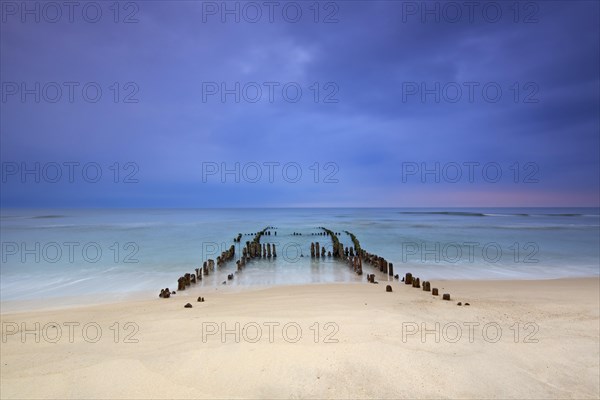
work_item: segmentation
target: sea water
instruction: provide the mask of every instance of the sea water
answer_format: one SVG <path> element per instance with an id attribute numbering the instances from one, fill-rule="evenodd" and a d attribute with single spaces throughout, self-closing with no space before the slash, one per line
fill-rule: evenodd
<path id="1" fill-rule="evenodd" d="M 600 221 L 598 208 L 551 208 L 413 209 L 324 208 L 315 209 L 3 209 L 1 213 L 1 234 L 0 299 L 4 301 L 90 296 L 104 300 L 117 299 L 132 293 L 146 293 L 155 297 L 164 286 L 176 290 L 178 277 L 201 266 L 203 261 L 217 256 L 233 244 L 237 250 L 235 258 L 206 277 L 196 286 L 202 290 L 224 287 L 240 287 L 366 281 L 366 276 L 357 276 L 348 265 L 329 257 L 311 259 L 310 244 L 317 241 L 331 251 L 331 238 L 319 235 L 322 226 L 340 233 L 339 240 L 346 246 L 353 246 L 347 231 L 356 235 L 362 248 L 385 258 L 394 265 L 394 272 L 401 275 L 409 271 L 425 279 L 538 279 L 593 276 L 599 276 Z M 278 258 L 253 260 L 238 274 L 235 263 L 246 241 L 251 241 L 255 233 L 270 225 L 271 235 L 263 236 L 261 243 L 275 243 Z M 378 280 L 393 279 L 364 264 L 364 274 L 377 272 Z M 240 244 L 233 240 L 239 233 L 243 234 Z M 227 275 L 233 273 L 235 279 L 227 281 Z"/>

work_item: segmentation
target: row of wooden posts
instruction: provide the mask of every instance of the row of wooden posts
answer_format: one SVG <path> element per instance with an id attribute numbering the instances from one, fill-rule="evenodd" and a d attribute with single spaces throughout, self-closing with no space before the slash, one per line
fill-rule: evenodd
<path id="1" fill-rule="evenodd" d="M 365 261 L 372 265 L 374 268 L 379 269 L 379 271 L 390 276 L 394 276 L 394 270 L 393 263 L 389 262 L 384 258 L 375 254 L 372 254 L 363 249 L 361 251 L 361 257 L 365 259 Z M 398 277 L 396 274 L 395 278 L 397 279 Z"/>
<path id="2" fill-rule="evenodd" d="M 262 231 L 257 233 L 243 234 L 246 235 L 254 235 L 256 240 L 256 236 L 264 234 L 265 235 L 271 235 L 271 231 L 267 230 L 270 229 L 275 229 L 275 228 L 271 226 L 266 228 Z M 234 242 L 241 242 L 242 234 L 243 233 L 238 233 L 238 235 L 235 239 L 234 237 Z M 274 236 L 278 235 L 277 234 L 276 230 L 275 232 L 274 230 Z"/>
<path id="3" fill-rule="evenodd" d="M 238 272 L 242 269 L 250 259 L 257 257 L 277 257 L 275 244 L 271 245 L 270 243 L 261 245 L 260 240 L 261 236 L 272 234 L 269 230 L 274 227 L 267 227 L 255 234 L 254 238 L 251 242 L 247 240 L 246 245 L 243 249 L 242 257 L 236 261 Z M 208 276 L 215 268 L 215 260 L 209 259 L 203 262 L 203 267 L 195 269 L 195 273 L 186 273 L 178 279 L 178 291 L 183 291 L 189 286 L 202 280 L 203 276 Z M 235 256 L 235 245 L 231 245 L 229 249 L 223 252 L 217 257 L 216 266 L 221 268 L 226 263 L 232 260 Z M 165 298 L 169 298 L 171 294 L 175 294 L 177 292 L 170 292 L 169 288 L 162 289 L 158 297 Z M 240 232 L 233 242 L 240 242 L 242 235 Z M 228 280 L 233 280 L 233 274 L 228 274 Z"/>
<path id="4" fill-rule="evenodd" d="M 325 235 L 330 236 L 332 243 L 332 251 L 326 251 L 325 247 L 321 247 L 320 242 L 311 243 L 311 258 L 325 257 L 327 252 L 327 257 L 332 257 L 346 261 L 358 275 L 362 275 L 362 259 L 358 251 L 355 253 L 355 248 L 361 249 L 358 241 L 355 237 L 353 238 L 354 246 L 346 247 L 344 248 L 343 243 L 340 242 L 337 235 L 340 234 L 323 227 L 318 227 L 324 231 L 316 234 L 319 235 Z"/>
<path id="5" fill-rule="evenodd" d="M 325 233 L 317 233 L 318 236 L 322 234 L 330 236 L 332 243 L 332 251 L 327 251 L 327 257 L 332 257 L 344 260 L 349 264 L 358 275 L 363 275 L 362 265 L 363 259 L 375 267 L 379 268 L 380 271 L 393 276 L 393 265 L 383 258 L 368 252 L 361 248 L 360 243 L 356 236 L 349 231 L 345 231 L 351 238 L 354 246 L 344 247 L 340 241 L 336 233 L 324 227 L 320 227 Z M 311 258 L 325 257 L 326 253 L 325 247 L 321 247 L 320 242 L 311 243 Z M 374 274 L 367 276 L 369 282 L 374 281 Z"/>
<path id="6" fill-rule="evenodd" d="M 360 243 L 354 234 L 348 231 L 346 231 L 344 232 L 350 236 L 356 250 L 357 254 L 360 254 L 361 252 L 361 248 Z"/>
<path id="7" fill-rule="evenodd" d="M 411 273 L 406 273 L 405 277 L 401 280 L 407 285 L 412 285 L 413 288 L 421 288 L 421 283 L 419 277 L 413 277 Z M 428 281 L 422 281 L 422 287 L 423 291 L 430 292 L 435 296 L 438 296 L 439 294 L 438 288 L 431 288 L 431 283 Z M 446 293 L 442 296 L 444 300 L 450 300 L 450 294 Z"/>
<path id="8" fill-rule="evenodd" d="M 348 231 L 344 231 L 350 236 L 354 246 L 345 249 L 345 255 L 347 258 L 348 262 L 352 267 L 354 271 L 359 275 L 363 275 L 362 264 L 363 256 L 362 254 L 363 252 L 359 242 L 355 235 Z"/>
<path id="9" fill-rule="evenodd" d="M 318 227 L 324 231 L 312 234 L 330 236 L 332 243 L 332 251 L 327 251 L 327 257 L 333 257 L 346 261 L 358 275 L 362 275 L 362 263 L 363 259 L 381 272 L 399 280 L 398 274 L 394 275 L 394 269 L 393 264 L 382 257 L 368 252 L 360 247 L 360 243 L 354 234 L 348 231 L 344 231 L 352 238 L 353 246 L 344 248 L 336 233 L 324 227 Z M 261 245 L 260 240 L 263 235 L 270 235 L 273 227 L 269 226 L 256 233 L 252 241 L 247 241 L 242 251 L 242 256 L 236 262 L 238 272 L 242 270 L 252 258 L 277 258 L 276 245 L 269 243 Z M 213 259 L 209 259 L 203 263 L 202 268 L 196 268 L 195 273 L 186 273 L 178 279 L 178 290 L 180 291 L 200 280 L 214 271 L 215 263 Z M 235 257 L 235 246 L 231 245 L 229 249 L 223 252 L 217 258 L 216 266 L 220 267 Z M 311 258 L 326 257 L 326 248 L 321 246 L 319 242 L 313 242 L 311 246 Z M 411 285 L 415 288 L 421 288 L 420 278 L 412 276 L 412 273 L 407 273 L 401 280 L 407 285 Z M 431 283 L 425 280 L 422 284 L 423 291 L 431 292 L 435 296 L 439 295 L 437 288 L 431 288 Z M 160 297 L 167 298 L 176 293 L 166 288 L 161 290 Z M 376 283 L 374 274 L 367 274 L 367 282 Z M 242 235 L 240 232 L 233 242 L 240 242 Z M 445 293 L 442 300 L 450 300 L 450 294 Z M 229 273 L 228 280 L 233 279 L 234 275 Z M 275 230 L 274 235 L 278 234 Z"/>
<path id="10" fill-rule="evenodd" d="M 386 259 L 375 254 L 372 254 L 361 248 L 358 240 L 355 235 L 348 231 L 345 231 L 351 238 L 359 256 L 352 258 L 357 258 L 360 265 L 360 271 L 359 275 L 362 274 L 362 259 L 363 259 L 381 272 L 397 279 L 399 279 L 399 274 L 394 275 L 393 263 L 387 261 Z M 411 285 L 415 288 L 421 288 L 421 282 L 419 277 L 413 277 L 411 273 L 407 273 L 401 280 L 407 285 Z M 422 284 L 423 291 L 430 292 L 435 296 L 439 295 L 438 288 L 431 288 L 431 283 L 428 281 L 423 281 Z M 367 274 L 367 281 L 371 283 L 376 283 L 375 278 L 375 274 Z M 450 294 L 446 293 L 441 297 L 445 300 L 450 300 Z M 356 261 L 352 260 L 355 271 L 357 271 L 356 265 Z M 348 248 L 346 248 L 345 256 L 348 257 Z M 350 256 L 352 255 L 350 251 Z"/>
<path id="11" fill-rule="evenodd" d="M 252 242 L 248 241 L 247 240 L 246 245 L 243 249 L 242 257 L 239 261 L 238 266 L 240 264 L 245 265 L 246 262 L 253 258 L 266 258 L 277 257 L 275 244 L 268 243 L 261 246 L 260 239 L 263 235 L 270 235 L 269 229 L 273 229 L 273 227 L 267 227 L 261 231 L 256 234 Z"/>

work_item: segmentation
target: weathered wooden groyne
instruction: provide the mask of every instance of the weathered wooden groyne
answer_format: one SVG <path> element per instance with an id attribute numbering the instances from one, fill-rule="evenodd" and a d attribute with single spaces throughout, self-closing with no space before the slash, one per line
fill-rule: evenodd
<path id="1" fill-rule="evenodd" d="M 268 243 L 261 246 L 260 240 L 263 235 L 271 236 L 271 231 L 269 231 L 275 227 L 269 226 L 255 234 L 253 241 L 247 241 L 245 246 L 242 251 L 242 257 L 236 261 L 237 269 L 238 272 L 242 271 L 248 262 L 254 258 L 276 258 L 277 256 L 275 244 Z M 273 234 L 276 235 L 276 230 Z M 231 279 L 233 279 L 232 275 Z"/>
<path id="2" fill-rule="evenodd" d="M 343 245 L 339 240 L 336 233 L 326 228 L 322 227 L 323 228 L 320 228 L 324 230 L 326 235 L 329 235 L 332 241 L 332 256 L 335 258 L 343 258 L 344 254 L 344 249 Z"/>
<path id="3" fill-rule="evenodd" d="M 363 275 L 363 260 L 379 272 L 399 280 L 398 274 L 394 275 L 394 264 L 379 255 L 366 251 L 361 245 L 357 237 L 352 232 L 344 231 L 350 238 L 353 246 L 345 247 L 340 241 L 336 232 L 324 227 L 317 227 L 323 232 L 312 232 L 312 236 L 329 236 L 331 243 L 331 250 L 327 251 L 325 246 L 318 242 L 311 242 L 310 250 L 311 258 L 319 258 L 332 257 L 347 263 L 357 275 Z M 261 237 L 270 235 L 274 227 L 269 226 L 257 232 L 249 234 L 254 236 L 251 241 L 247 241 L 243 247 L 239 258 L 236 262 L 238 273 L 242 271 L 248 262 L 254 259 L 270 259 L 278 257 L 275 243 L 261 243 Z M 195 268 L 195 273 L 186 273 L 178 279 L 178 291 L 184 290 L 189 286 L 198 282 L 215 270 L 215 260 L 209 259 L 204 261 L 202 267 Z M 439 296 L 438 288 L 432 288 L 430 281 L 422 281 L 408 272 L 401 280 L 406 284 L 430 293 L 434 296 Z M 223 251 L 216 259 L 216 267 L 221 268 L 228 262 L 235 258 L 235 245 L 231 245 L 228 250 Z M 161 290 L 159 297 L 168 298 L 175 293 L 166 288 Z M 376 274 L 367 274 L 367 282 L 372 283 L 378 283 L 375 278 Z M 233 239 L 233 243 L 240 243 L 243 235 L 240 233 Z M 444 292 L 442 300 L 450 300 L 450 294 Z M 234 274 L 228 274 L 227 280 L 234 280 Z M 386 291 L 391 292 L 391 285 L 386 285 Z M 302 236 L 300 232 L 293 232 L 293 236 Z M 272 233 L 277 236 L 277 230 Z"/>
<path id="4" fill-rule="evenodd" d="M 271 235 L 271 230 L 275 227 L 269 226 L 260 231 L 252 234 L 254 237 L 252 241 L 247 241 L 245 245 L 242 249 L 242 253 L 236 263 L 238 272 L 242 270 L 248 262 L 254 258 L 277 258 L 277 250 L 275 244 L 268 243 L 261 246 L 260 240 L 263 235 Z M 215 259 L 208 259 L 204 261 L 202 267 L 195 268 L 195 273 L 186 273 L 178 279 L 178 291 L 186 290 L 187 287 L 200 281 L 205 277 L 211 274 L 215 269 L 215 267 L 220 268 L 224 266 L 228 262 L 234 259 L 236 254 L 235 245 L 231 245 L 228 250 L 223 251 L 217 258 L 215 263 Z M 176 292 L 170 292 L 167 288 L 161 290 L 159 297 L 168 298 L 172 294 Z M 234 243 L 240 243 L 242 238 L 242 233 L 238 233 L 238 235 L 233 239 Z M 232 281 L 234 274 L 229 274 L 227 279 Z M 275 230 L 274 235 L 277 234 Z"/>
<path id="5" fill-rule="evenodd" d="M 372 254 L 361 248 L 361 255 L 365 260 L 367 262 L 377 269 L 381 272 L 390 276 L 394 276 L 394 272 L 393 263 L 389 262 L 384 258 L 375 254 Z M 399 278 L 396 275 L 395 278 Z"/>
<path id="6" fill-rule="evenodd" d="M 383 273 L 394 277 L 394 279 L 399 279 L 398 274 L 394 275 L 393 263 L 389 262 L 384 258 L 375 254 L 372 254 L 361 248 L 360 243 L 354 234 L 348 231 L 344 232 L 349 235 L 359 256 L 358 259 L 361 263 L 363 259 L 369 264 Z M 410 285 L 414 288 L 422 288 L 423 291 L 427 292 L 431 292 L 433 296 L 438 296 L 438 288 L 431 288 L 431 284 L 428 280 L 421 283 L 420 277 L 413 277 L 412 273 L 408 272 L 402 280 L 406 285 Z M 367 281 L 370 283 L 377 283 L 375 279 L 375 274 L 367 274 Z M 450 294 L 446 293 L 441 297 L 445 300 L 450 301 Z M 386 289 L 387 292 L 391 292 L 391 286 L 387 284 Z M 346 249 L 346 257 L 348 257 L 348 249 Z M 460 301 L 457 305 L 461 305 Z"/>
<path id="7" fill-rule="evenodd" d="M 349 235 L 354 245 L 346 248 L 339 240 L 337 233 L 324 227 L 318 227 L 325 232 L 322 234 L 329 236 L 332 242 L 332 250 L 328 256 L 332 256 L 335 258 L 340 259 L 348 263 L 358 275 L 362 275 L 363 271 L 363 259 L 372 265 L 377 267 L 381 271 L 393 276 L 393 265 L 383 258 L 365 251 L 361 246 L 357 237 L 352 233 L 348 231 L 343 231 Z M 321 252 L 321 257 L 325 257 L 325 248 L 320 246 L 319 242 L 311 243 L 311 257 L 318 257 Z M 376 283 L 374 274 L 369 274 L 367 277 L 368 282 Z M 316 234 L 321 236 L 321 233 Z"/>
<path id="8" fill-rule="evenodd" d="M 354 249 L 355 249 L 357 254 L 360 254 L 361 252 L 361 248 L 359 240 L 358 240 L 354 234 L 348 231 L 345 231 L 345 233 L 349 235 L 354 245 Z"/>
<path id="9" fill-rule="evenodd" d="M 261 245 L 260 240 L 263 235 L 270 235 L 270 229 L 274 228 L 270 226 L 265 228 L 257 233 L 252 241 L 247 241 L 245 246 L 243 250 L 242 258 L 240 261 L 243 265 L 247 262 L 254 258 L 266 258 L 277 257 L 275 244 L 266 243 L 268 245 Z"/>
<path id="10" fill-rule="evenodd" d="M 318 235 L 325 235 L 329 236 L 332 242 L 332 250 L 327 253 L 327 257 L 333 257 L 347 262 L 358 275 L 362 275 L 362 261 L 359 250 L 355 255 L 355 251 L 358 241 L 354 236 L 353 241 L 356 246 L 345 247 L 344 249 L 343 243 L 340 242 L 338 236 L 340 234 L 324 227 L 318 227 L 324 231 L 316 234 Z M 311 243 L 311 258 L 325 257 L 326 251 L 325 246 L 321 247 L 319 242 Z M 359 244 L 357 248 L 361 248 Z"/>

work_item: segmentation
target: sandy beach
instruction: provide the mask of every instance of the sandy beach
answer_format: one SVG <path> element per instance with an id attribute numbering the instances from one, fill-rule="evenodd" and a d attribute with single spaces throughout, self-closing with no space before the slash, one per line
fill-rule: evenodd
<path id="1" fill-rule="evenodd" d="M 599 282 L 598 278 L 531 281 L 432 281 L 441 293 L 451 293 L 451 302 L 395 281 L 392 294 L 385 291 L 385 284 L 337 284 L 286 286 L 240 291 L 191 289 L 166 299 L 152 299 L 101 305 L 2 314 L 1 379 L 1 398 L 431 398 L 599 398 Z M 205 297 L 205 302 L 196 302 L 198 296 Z M 194 308 L 183 308 L 188 301 Z"/>

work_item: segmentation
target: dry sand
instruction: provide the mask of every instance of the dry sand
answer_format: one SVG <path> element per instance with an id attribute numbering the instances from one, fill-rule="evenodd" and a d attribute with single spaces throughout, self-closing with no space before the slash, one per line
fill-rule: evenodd
<path id="1" fill-rule="evenodd" d="M 310 285 L 240 291 L 216 290 L 210 291 L 188 290 L 167 299 L 153 299 L 48 311 L 2 313 L 2 327 L 0 396 L 4 398 L 308 398 L 600 398 L 599 278 L 537 281 L 438 281 L 431 284 L 452 295 L 450 302 L 395 281 L 392 293 L 385 293 L 385 283 Z M 22 324 L 33 333 L 21 335 Z M 205 303 L 195 302 L 198 295 L 205 296 Z M 470 302 L 470 306 L 456 306 L 457 301 Z M 94 344 L 98 326 L 103 332 Z M 35 322 L 40 325 L 36 343 Z M 57 327 L 61 327 L 62 335 L 57 339 Z M 182 307 L 190 301 L 192 309 Z M 222 337 L 223 328 L 230 330 Z"/>

